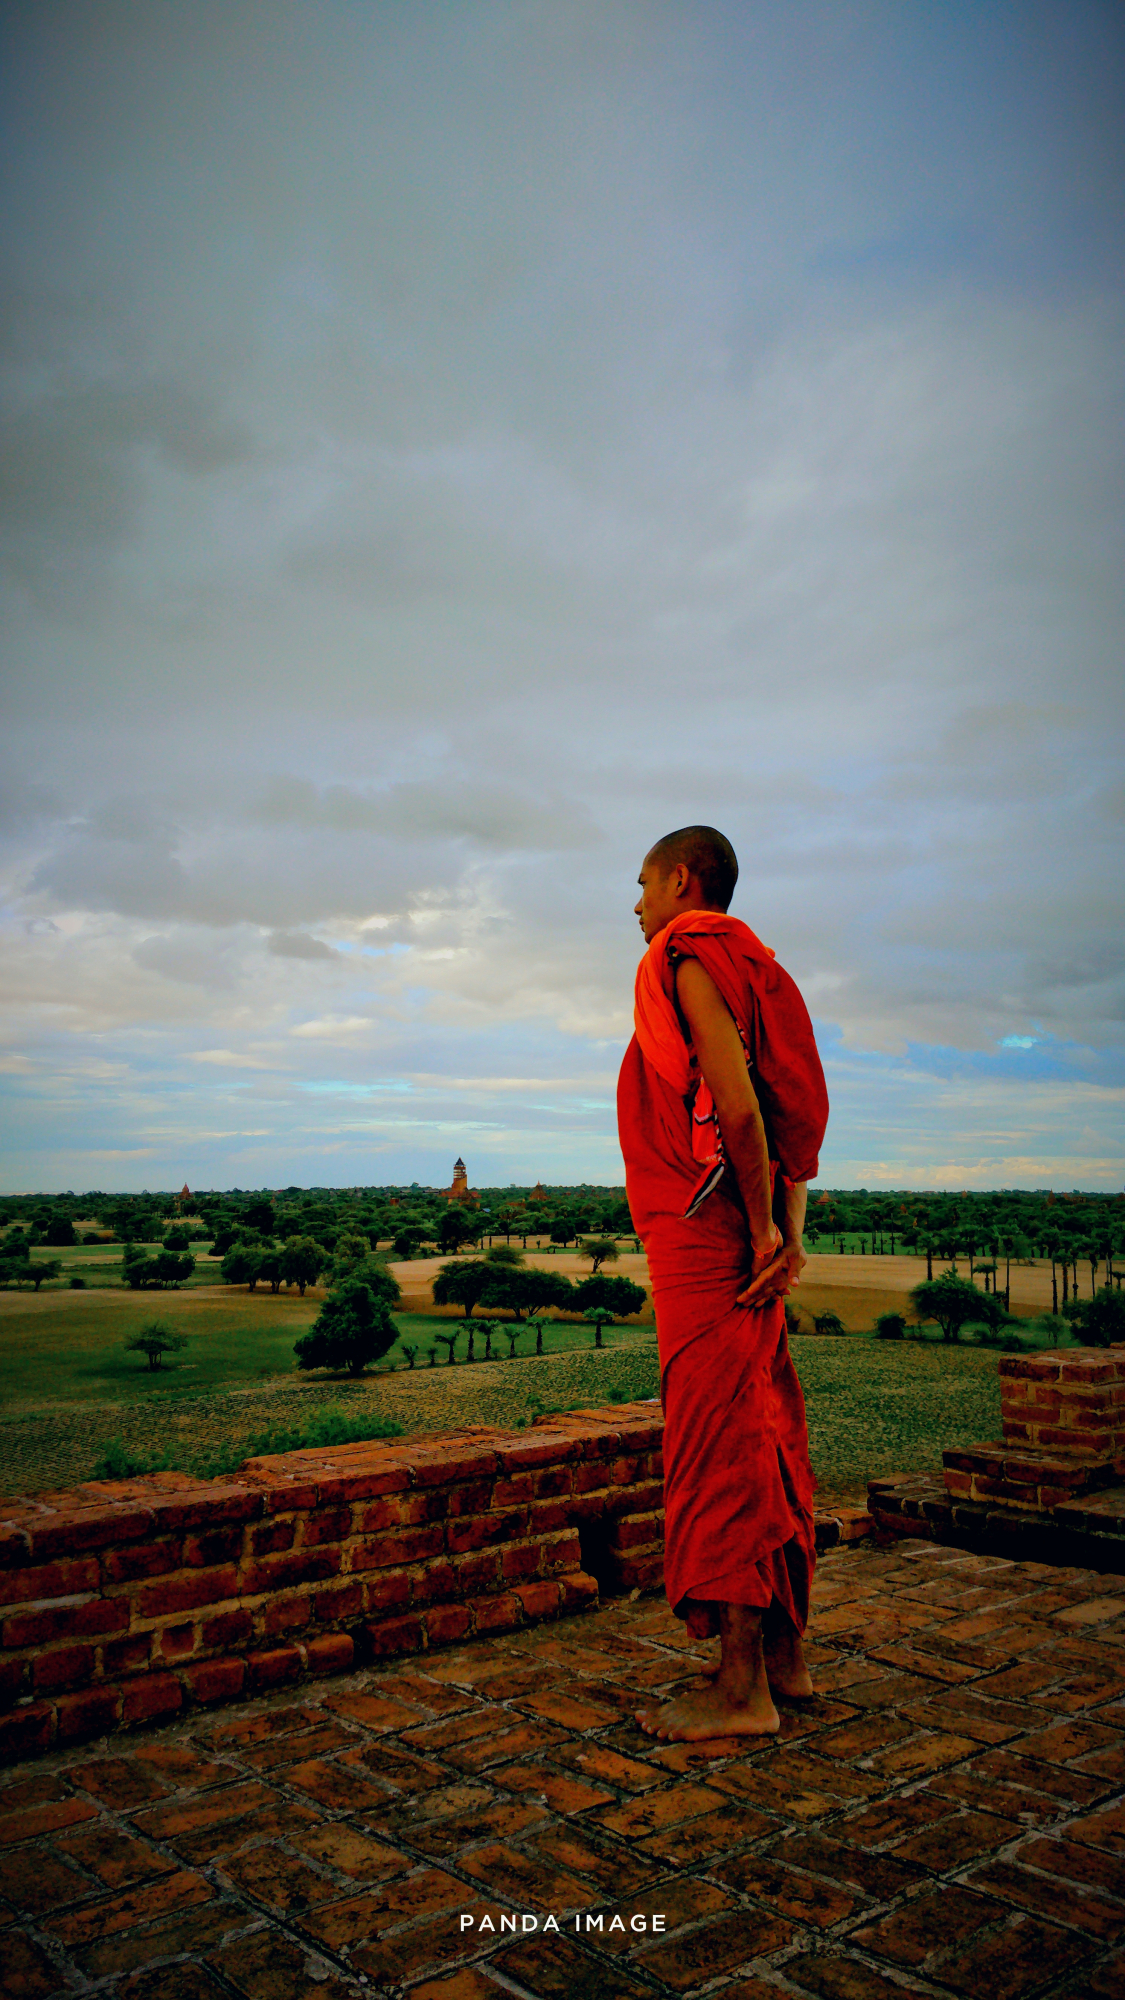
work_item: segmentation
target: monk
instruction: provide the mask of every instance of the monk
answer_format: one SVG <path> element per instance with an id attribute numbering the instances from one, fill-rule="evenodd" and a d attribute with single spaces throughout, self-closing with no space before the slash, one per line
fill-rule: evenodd
<path id="1" fill-rule="evenodd" d="M 720 1636 L 722 1657 L 711 1681 L 637 1714 L 642 1729 L 656 1737 L 686 1741 L 774 1732 L 780 1727 L 775 1698 L 808 1699 L 813 1691 L 802 1648 L 814 1562 L 811 1474 L 803 1398 L 788 1351 L 783 1302 L 806 1262 L 802 1239 L 808 1181 L 815 1177 L 829 1106 L 808 1012 L 793 981 L 745 923 L 727 914 L 739 870 L 731 843 L 713 828 L 694 825 L 663 837 L 643 862 L 637 911 L 648 947 L 637 974 L 635 1027 L 618 1082 L 618 1115 L 630 1210 L 648 1256 L 657 1326 L 665 1426 L 665 1582 L 670 1603 L 694 1637 Z"/>

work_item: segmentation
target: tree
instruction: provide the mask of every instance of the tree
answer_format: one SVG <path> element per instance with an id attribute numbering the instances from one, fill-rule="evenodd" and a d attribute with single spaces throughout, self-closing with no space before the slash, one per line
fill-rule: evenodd
<path id="1" fill-rule="evenodd" d="M 179 1253 L 188 1250 L 191 1239 L 187 1230 L 182 1224 L 176 1224 L 169 1229 L 163 1240 L 163 1248 L 170 1251 Z"/>
<path id="2" fill-rule="evenodd" d="M 162 1249 L 153 1257 L 148 1257 L 140 1246 L 130 1243 L 125 1246 L 122 1262 L 122 1281 L 132 1289 L 160 1289 L 177 1287 L 190 1277 L 195 1267 L 195 1259 L 189 1254 L 182 1255 Z"/>
<path id="3" fill-rule="evenodd" d="M 543 1332 L 544 1322 L 538 1317 L 529 1317 L 528 1324 L 529 1329 L 534 1329 L 536 1337 L 536 1355 L 540 1356 L 544 1353 L 543 1338 Z"/>
<path id="4" fill-rule="evenodd" d="M 416 1358 L 418 1351 L 418 1347 L 416 1343 L 411 1343 L 403 1342 L 401 1345 L 401 1351 L 407 1360 L 409 1369 L 414 1370 Z"/>
<path id="5" fill-rule="evenodd" d="M 327 1254 L 322 1247 L 311 1235 L 293 1235 L 286 1240 L 281 1253 L 281 1276 L 286 1285 L 296 1285 L 302 1298 L 308 1285 L 315 1285 L 327 1259 Z"/>
<path id="6" fill-rule="evenodd" d="M 439 1226 L 438 1237 L 441 1253 L 445 1256 L 456 1255 L 463 1243 L 470 1243 L 476 1240 L 478 1225 L 462 1208 L 453 1205 L 442 1215 Z"/>
<path id="7" fill-rule="evenodd" d="M 356 1232 L 344 1232 L 337 1237 L 333 1255 L 332 1281 L 345 1277 L 369 1258 L 371 1247 L 368 1236 Z"/>
<path id="8" fill-rule="evenodd" d="M 569 1279 L 562 1273 L 532 1269 L 517 1269 L 500 1267 L 494 1271 L 491 1282 L 482 1294 L 481 1304 L 489 1308 L 512 1310 L 518 1321 L 527 1312 L 540 1312 L 552 1306 L 564 1309 L 573 1303 L 574 1290 Z"/>
<path id="9" fill-rule="evenodd" d="M 602 1335 L 604 1326 L 614 1323 L 614 1314 L 603 1307 L 595 1306 L 584 1310 L 583 1317 L 594 1326 L 595 1334 L 595 1349 L 601 1349 L 603 1345 Z"/>
<path id="10" fill-rule="evenodd" d="M 441 1266 L 434 1279 L 432 1295 L 435 1305 L 461 1305 L 466 1319 L 470 1319 L 474 1307 L 481 1301 L 486 1290 L 498 1280 L 498 1268 L 484 1261 L 475 1259 L 448 1263 Z"/>
<path id="11" fill-rule="evenodd" d="M 835 1312 L 829 1311 L 818 1315 L 813 1315 L 813 1323 L 816 1334 L 822 1336 L 842 1336 L 847 1332 L 839 1316 Z"/>
<path id="12" fill-rule="evenodd" d="M 449 1366 L 453 1365 L 455 1360 L 455 1348 L 460 1333 L 456 1332 L 451 1335 L 436 1333 L 434 1337 L 435 1341 L 446 1348 L 447 1352 L 446 1359 Z"/>
<path id="13" fill-rule="evenodd" d="M 417 1225 L 402 1225 L 397 1229 L 393 1239 L 392 1248 L 394 1257 L 401 1261 L 408 1261 L 415 1256 L 425 1236 L 425 1232 Z"/>
<path id="14" fill-rule="evenodd" d="M 600 1306 L 608 1311 L 616 1318 L 625 1318 L 640 1312 L 647 1304 L 647 1294 L 642 1286 L 627 1278 L 606 1276 L 603 1272 L 583 1280 L 574 1287 L 573 1300 L 582 1312 Z"/>
<path id="15" fill-rule="evenodd" d="M 240 1239 L 232 1244 L 222 1259 L 221 1274 L 224 1283 L 230 1285 L 246 1284 L 251 1292 L 255 1290 L 261 1271 L 264 1254 L 264 1246 L 257 1246 Z"/>
<path id="16" fill-rule="evenodd" d="M 73 1247 L 78 1239 L 71 1219 L 64 1215 L 54 1215 L 47 1224 L 44 1241 L 48 1247 Z"/>
<path id="17" fill-rule="evenodd" d="M 617 1260 L 619 1252 L 616 1241 L 609 1237 L 585 1237 L 580 1246 L 580 1254 L 591 1260 L 593 1275 L 597 1275 L 603 1263 Z"/>
<path id="18" fill-rule="evenodd" d="M 258 1275 L 259 1280 L 269 1284 L 271 1293 L 275 1295 L 279 1293 L 282 1281 L 282 1269 L 281 1265 L 282 1253 L 280 1247 L 274 1244 L 265 1246 L 261 1254 Z"/>
<path id="19" fill-rule="evenodd" d="M 1125 1301 L 1120 1292 L 1106 1285 L 1089 1300 L 1072 1300 L 1064 1310 L 1066 1318 L 1085 1344 L 1096 1346 L 1125 1343 Z"/>
<path id="20" fill-rule="evenodd" d="M 246 1228 L 264 1237 L 271 1238 L 275 1234 L 276 1220 L 273 1204 L 268 1198 L 261 1198 L 249 1203 L 242 1213 L 241 1220 Z"/>
<path id="21" fill-rule="evenodd" d="M 370 1363 L 382 1357 L 396 1341 L 398 1331 L 385 1298 L 373 1291 L 362 1270 L 341 1280 L 326 1298 L 310 1331 L 294 1344 L 299 1369 L 326 1368 L 345 1371 L 358 1378 Z"/>
<path id="22" fill-rule="evenodd" d="M 181 1333 L 172 1331 L 159 1322 L 151 1322 L 142 1327 L 138 1332 L 124 1341 L 125 1351 L 145 1353 L 150 1371 L 157 1372 L 162 1368 L 164 1354 L 182 1349 L 186 1344 L 185 1336 Z"/>
<path id="23" fill-rule="evenodd" d="M 43 1280 L 52 1280 L 58 1276 L 62 1268 L 60 1260 L 54 1259 L 35 1263 L 30 1261 L 21 1267 L 22 1276 L 30 1280 L 37 1294 Z"/>
<path id="24" fill-rule="evenodd" d="M 1005 1315 L 998 1299 L 981 1291 L 969 1281 L 950 1271 L 935 1280 L 919 1284 L 909 1293 L 918 1321 L 933 1320 L 939 1324 L 944 1342 L 957 1342 L 964 1327 L 972 1323 L 993 1327 L 997 1326 Z"/>

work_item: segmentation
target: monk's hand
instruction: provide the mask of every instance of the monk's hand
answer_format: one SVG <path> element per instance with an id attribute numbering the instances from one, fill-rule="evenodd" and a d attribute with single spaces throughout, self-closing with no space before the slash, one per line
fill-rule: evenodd
<path id="1" fill-rule="evenodd" d="M 781 1240 L 780 1232 L 776 1232 L 777 1242 L 771 1249 L 755 1254 L 750 1283 L 737 1297 L 737 1303 L 754 1307 L 785 1295 L 798 1283 L 807 1258 L 801 1241 Z"/>

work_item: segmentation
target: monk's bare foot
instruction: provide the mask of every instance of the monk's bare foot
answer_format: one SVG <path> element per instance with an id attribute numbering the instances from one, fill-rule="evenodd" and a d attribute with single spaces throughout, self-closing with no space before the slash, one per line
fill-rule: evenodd
<path id="1" fill-rule="evenodd" d="M 764 1639 L 763 1652 L 768 1683 L 773 1696 L 792 1701 L 807 1701 L 814 1697 L 814 1689 L 810 1673 L 804 1658 L 801 1636 L 787 1622 L 780 1632 L 766 1634 Z"/>
<path id="2" fill-rule="evenodd" d="M 704 1741 L 710 1738 L 777 1733 L 780 1726 L 779 1716 L 767 1689 L 752 1687 L 745 1700 L 734 1700 L 716 1681 L 709 1686 L 680 1694 L 650 1709 L 636 1712 L 636 1720 L 644 1732 L 665 1741 Z"/>

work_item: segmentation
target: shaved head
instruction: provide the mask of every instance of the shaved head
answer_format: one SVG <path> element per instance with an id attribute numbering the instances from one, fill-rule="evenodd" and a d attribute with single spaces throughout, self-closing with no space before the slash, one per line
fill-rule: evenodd
<path id="1" fill-rule="evenodd" d="M 699 825 L 680 829 L 665 836 L 651 849 L 648 859 L 656 864 L 663 874 L 679 863 L 683 863 L 698 883 L 707 903 L 724 911 L 729 907 L 738 878 L 738 863 L 731 843 L 716 828 Z"/>

